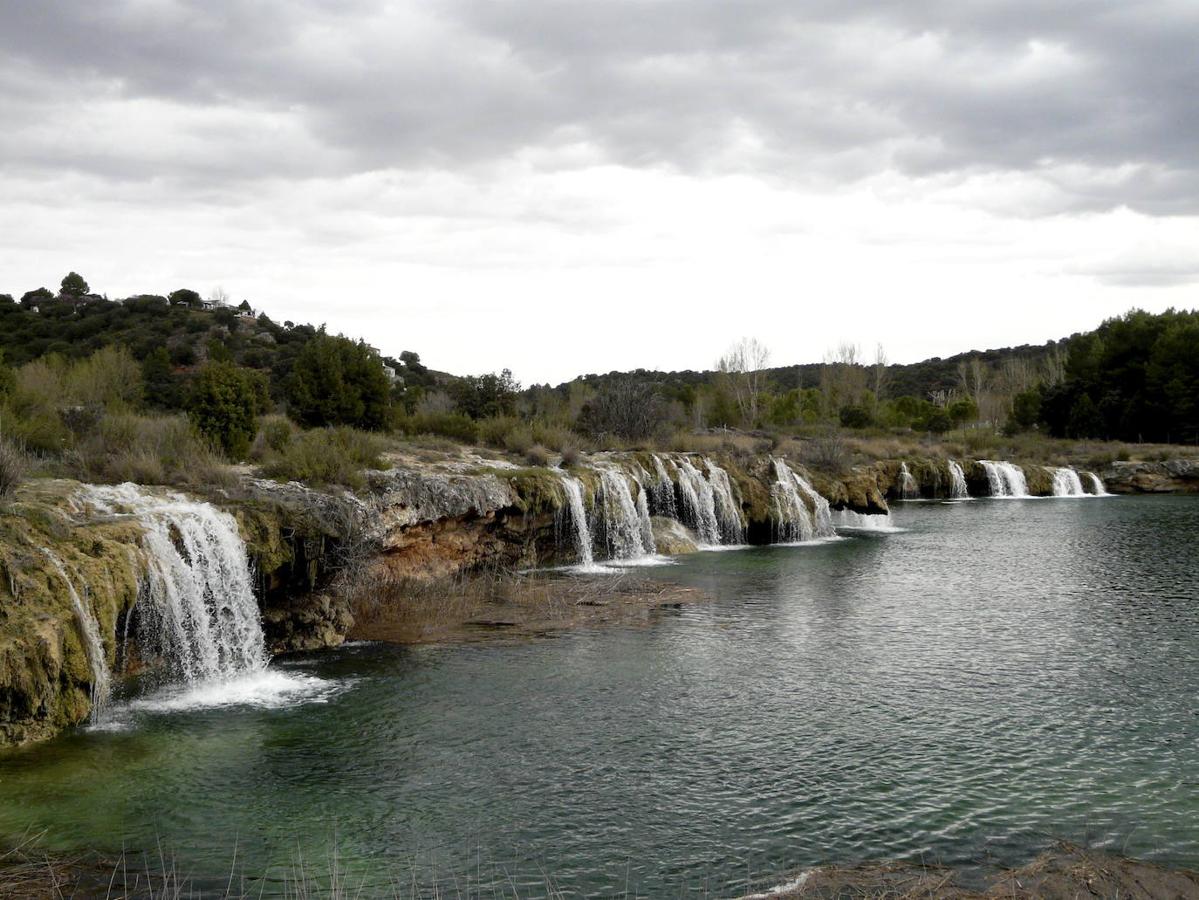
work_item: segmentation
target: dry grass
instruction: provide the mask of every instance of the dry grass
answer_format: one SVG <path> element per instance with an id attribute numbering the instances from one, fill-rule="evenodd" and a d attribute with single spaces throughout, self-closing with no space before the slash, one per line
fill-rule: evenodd
<path id="1" fill-rule="evenodd" d="M 17 445 L 0 436 L 0 503 L 10 498 L 28 473 L 28 461 L 25 455 Z"/>

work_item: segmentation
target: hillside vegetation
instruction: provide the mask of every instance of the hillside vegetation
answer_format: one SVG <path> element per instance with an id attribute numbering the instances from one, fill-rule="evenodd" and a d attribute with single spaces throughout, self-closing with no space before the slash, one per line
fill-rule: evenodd
<path id="1" fill-rule="evenodd" d="M 1096 447 L 1094 441 L 1194 443 L 1199 439 L 1199 313 L 1129 313 L 1088 333 L 1040 346 L 971 353 L 909 365 L 890 365 L 881 347 L 868 362 L 855 345 L 841 345 L 820 364 L 772 367 L 763 345 L 742 339 L 708 372 L 632 372 L 585 376 L 563 385 L 522 388 L 508 372 L 459 377 L 429 370 L 411 350 L 392 358 L 363 343 L 307 324 L 279 323 L 243 302 L 238 308 L 186 289 L 114 300 L 93 294 L 83 277 L 70 272 L 57 294 L 44 288 L 0 300 L 0 496 L 29 470 L 99 481 L 219 483 L 230 462 L 255 462 L 270 478 L 355 485 L 396 440 L 486 445 L 538 465 L 559 454 L 569 464 L 581 450 L 613 448 L 712 449 L 712 442 L 739 446 L 738 433 L 760 450 L 779 447 L 794 439 L 805 461 L 831 470 L 864 458 L 920 452 L 1064 459 L 1076 453 L 1051 439 L 1091 441 L 1085 453 L 1129 456 L 1128 448 Z"/>

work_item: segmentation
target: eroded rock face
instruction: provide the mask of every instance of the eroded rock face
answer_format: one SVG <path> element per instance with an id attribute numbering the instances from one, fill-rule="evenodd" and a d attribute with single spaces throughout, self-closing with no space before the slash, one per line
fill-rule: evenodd
<path id="1" fill-rule="evenodd" d="M 1099 474 L 1110 493 L 1199 493 L 1199 460 L 1170 460 L 1159 462 L 1114 462 Z"/>
<path id="2" fill-rule="evenodd" d="M 136 548 L 141 535 L 137 524 L 126 519 L 88 522 L 76 519 L 71 497 L 78 484 L 64 481 L 40 481 L 21 489 L 15 501 L 0 513 L 0 746 L 44 739 L 69 726 L 85 721 L 91 711 L 92 672 L 85 631 L 63 576 L 68 577 L 98 630 L 104 667 L 114 669 L 123 650 L 119 641 L 120 628 L 137 599 L 140 564 Z"/>
<path id="3" fill-rule="evenodd" d="M 699 542 L 695 533 L 677 520 L 661 517 L 653 517 L 652 521 L 657 553 L 665 555 L 679 555 L 697 552 L 699 548 Z"/>

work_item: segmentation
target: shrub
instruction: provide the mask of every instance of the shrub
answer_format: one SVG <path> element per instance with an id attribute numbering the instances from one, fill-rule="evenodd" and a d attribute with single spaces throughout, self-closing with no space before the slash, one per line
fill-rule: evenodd
<path id="1" fill-rule="evenodd" d="M 568 445 L 561 448 L 562 466 L 573 466 L 578 464 L 582 457 L 582 453 L 578 446 L 572 445 Z"/>
<path id="2" fill-rule="evenodd" d="M 525 453 L 525 459 L 528 464 L 532 466 L 548 466 L 550 461 L 550 452 L 543 446 L 539 444 L 534 444 Z"/>
<path id="3" fill-rule="evenodd" d="M 353 488 L 361 487 L 364 483 L 363 468 L 379 469 L 383 465 L 380 456 L 386 448 L 386 441 L 379 436 L 344 426 L 302 432 L 294 437 L 280 453 L 273 455 L 263 467 L 264 473 L 272 478 L 285 481 L 298 481 L 313 485 L 338 484 Z"/>
<path id="4" fill-rule="evenodd" d="M 522 454 L 529 452 L 536 442 L 533 437 L 532 431 L 527 427 L 523 426 L 509 432 L 504 439 L 504 447 L 509 451 Z"/>
<path id="5" fill-rule="evenodd" d="M 24 479 L 27 472 L 27 461 L 25 455 L 18 446 L 8 439 L 0 437 L 0 501 L 8 499 Z"/>
<path id="6" fill-rule="evenodd" d="M 269 415 L 262 417 L 259 421 L 258 431 L 250 451 L 250 457 L 257 461 L 264 460 L 270 453 L 278 454 L 283 453 L 297 434 L 298 430 L 294 423 L 284 415 Z"/>
<path id="7" fill-rule="evenodd" d="M 805 465 L 829 474 L 840 474 L 849 468 L 850 460 L 850 451 L 845 441 L 839 434 L 831 433 L 825 436 L 808 440 L 803 446 L 802 459 Z"/>
<path id="8" fill-rule="evenodd" d="M 220 484 L 228 478 L 219 459 L 207 442 L 182 415 L 149 417 L 130 414 L 106 415 L 89 434 L 80 440 L 70 457 L 77 476 L 84 480 L 100 482 L 132 481 L 151 484 Z"/>
<path id="9" fill-rule="evenodd" d="M 496 416 L 479 420 L 477 424 L 478 428 L 478 439 L 481 443 L 498 448 L 506 447 L 508 435 L 515 430 L 523 427 L 521 422 L 516 416 Z"/>
<path id="10" fill-rule="evenodd" d="M 473 444 L 478 440 L 479 430 L 476 422 L 461 414 L 450 413 L 448 414 L 419 414 L 406 417 L 399 421 L 398 427 L 401 432 L 408 435 L 431 434 L 451 438 L 462 443 Z"/>
<path id="11" fill-rule="evenodd" d="M 309 426 L 346 425 L 379 430 L 387 423 L 390 401 L 391 384 L 383 370 L 381 358 L 365 344 L 340 336 L 330 336 L 321 331 L 305 343 L 294 363 L 287 385 L 288 408 L 298 421 Z"/>
<path id="12" fill-rule="evenodd" d="M 221 362 L 206 365 L 193 385 L 187 404 L 189 417 L 200 432 L 233 459 L 245 458 L 256 431 L 255 416 L 259 409 L 262 393 L 259 373 Z"/>

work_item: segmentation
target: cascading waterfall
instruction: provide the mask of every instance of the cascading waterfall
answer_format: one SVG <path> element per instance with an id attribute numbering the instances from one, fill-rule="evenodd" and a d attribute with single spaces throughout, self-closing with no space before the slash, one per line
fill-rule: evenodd
<path id="1" fill-rule="evenodd" d="M 145 493 L 136 485 L 126 484 L 115 487 L 88 487 L 84 498 L 103 513 L 135 516 L 143 528 L 142 544 L 147 563 L 146 576 L 137 606 L 140 644 L 159 653 L 182 680 L 188 683 L 226 679 L 262 671 L 268 662 L 248 557 L 233 517 L 207 503 L 194 501 L 177 494 L 156 495 Z"/>
<path id="2" fill-rule="evenodd" d="M 721 533 L 719 521 L 716 513 L 715 498 L 712 486 L 685 456 L 678 461 L 679 484 L 682 503 L 682 515 L 688 524 L 693 525 L 699 537 L 701 545 L 715 546 L 721 544 Z"/>
<path id="3" fill-rule="evenodd" d="M 947 462 L 950 479 L 950 495 L 951 499 L 967 499 L 969 495 L 968 489 L 963 469 L 960 464 L 951 459 Z"/>
<path id="4" fill-rule="evenodd" d="M 815 527 L 811 513 L 801 497 L 792 472 L 784 461 L 776 458 L 773 463 L 777 481 L 772 486 L 772 495 L 774 518 L 775 541 L 781 543 L 793 543 L 813 540 L 815 533 Z"/>
<path id="5" fill-rule="evenodd" d="M 813 488 L 804 478 L 794 471 L 781 459 L 773 459 L 776 481 L 772 488 L 772 498 L 774 502 L 776 537 L 779 542 L 790 543 L 808 541 L 820 538 L 832 537 L 836 534 L 828 501 Z"/>
<path id="6" fill-rule="evenodd" d="M 596 512 L 597 524 L 606 545 L 608 559 L 634 559 L 653 553 L 654 549 L 651 528 L 647 547 L 644 527 L 648 522 L 648 509 L 644 523 L 630 491 L 629 483 L 624 473 L 613 467 L 599 468 L 600 484 L 599 495 L 596 500 Z"/>
<path id="7" fill-rule="evenodd" d="M 576 478 L 564 472 L 559 471 L 567 502 L 565 510 L 570 514 L 568 526 L 572 532 L 574 549 L 580 564 L 585 567 L 594 566 L 594 557 L 583 497 L 582 483 Z"/>
<path id="8" fill-rule="evenodd" d="M 651 489 L 654 502 L 654 508 L 657 514 L 663 516 L 674 519 L 679 518 L 675 498 L 674 483 L 670 478 L 664 463 L 655 453 L 653 459 L 656 479 Z"/>
<path id="9" fill-rule="evenodd" d="M 842 509 L 833 512 L 834 522 L 837 528 L 861 531 L 886 532 L 894 532 L 903 530 L 894 526 L 890 513 L 882 514 L 865 514 L 846 509 Z"/>
<path id="10" fill-rule="evenodd" d="M 1092 494 L 1096 496 L 1110 496 L 1102 479 L 1096 474 L 1088 471 L 1087 475 L 1092 487 Z"/>
<path id="11" fill-rule="evenodd" d="M 829 501 L 821 495 L 802 477 L 793 471 L 792 475 L 800 491 L 811 502 L 813 509 L 814 528 L 816 537 L 835 537 L 836 533 L 833 525 Z"/>
<path id="12" fill-rule="evenodd" d="M 61 559 L 47 548 L 41 548 L 60 576 L 68 591 L 79 626 L 81 636 L 91 675 L 91 717 L 94 722 L 101 716 L 110 696 L 111 675 L 108 667 L 98 621 L 89 604 L 80 596 Z"/>
<path id="13" fill-rule="evenodd" d="M 720 528 L 721 538 L 725 543 L 741 544 L 745 540 L 745 529 L 728 474 L 725 470 L 709 460 L 705 460 L 713 493 L 715 509 Z"/>
<path id="14" fill-rule="evenodd" d="M 1052 488 L 1054 497 L 1082 497 L 1087 495 L 1083 487 L 1081 479 L 1078 474 L 1073 468 L 1062 467 L 1060 468 L 1049 468 L 1048 471 L 1052 473 L 1053 479 Z"/>
<path id="15" fill-rule="evenodd" d="M 1004 461 L 979 460 L 987 475 L 991 497 L 1020 498 L 1025 498 L 1029 497 L 1026 478 L 1022 469 L 1012 463 Z"/>
<path id="16" fill-rule="evenodd" d="M 899 472 L 899 489 L 900 499 L 907 500 L 919 498 L 920 494 L 919 484 L 909 470 L 906 462 L 901 462 Z"/>
<path id="17" fill-rule="evenodd" d="M 648 501 L 648 490 L 646 486 L 649 479 L 648 473 L 643 472 L 644 478 L 634 474 L 633 479 L 637 487 L 636 507 L 641 526 L 642 540 L 646 553 L 653 554 L 656 550 L 656 544 Z"/>

